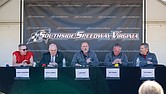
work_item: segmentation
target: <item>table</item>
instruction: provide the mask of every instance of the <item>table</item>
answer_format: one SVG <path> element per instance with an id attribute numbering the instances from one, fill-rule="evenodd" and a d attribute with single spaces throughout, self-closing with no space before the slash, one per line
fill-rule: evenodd
<path id="1" fill-rule="evenodd" d="M 138 89 L 140 85 L 144 80 L 140 80 L 140 77 L 141 73 L 140 68 L 132 67 L 121 67 L 120 70 L 120 79 L 115 80 L 115 79 L 109 80 L 105 78 L 106 74 L 106 68 L 104 67 L 91 67 L 89 68 L 90 76 L 90 80 L 75 80 L 75 68 L 73 67 L 58 68 L 58 79 L 56 80 L 45 80 L 44 77 L 44 68 L 42 67 L 32 67 L 28 70 L 30 70 L 30 79 L 28 80 L 15 80 L 15 68 L 13 67 L 0 67 L 0 91 L 10 94 L 137 94 Z M 161 84 L 164 89 L 164 90 L 166 94 L 166 67 L 156 67 L 155 69 L 155 73 L 156 77 L 155 80 Z"/>

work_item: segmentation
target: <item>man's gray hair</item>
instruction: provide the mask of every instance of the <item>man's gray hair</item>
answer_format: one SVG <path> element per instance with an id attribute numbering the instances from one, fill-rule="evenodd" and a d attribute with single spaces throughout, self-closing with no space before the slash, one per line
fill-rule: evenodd
<path id="1" fill-rule="evenodd" d="M 140 46 L 143 45 L 144 47 L 149 49 L 149 45 L 146 43 L 141 43 Z"/>
<path id="2" fill-rule="evenodd" d="M 164 93 L 163 89 L 161 85 L 155 81 L 151 81 L 149 80 L 144 82 L 143 82 L 139 88 L 138 93 L 141 94 L 164 94 Z"/>
<path id="3" fill-rule="evenodd" d="M 57 50 L 57 45 L 53 43 L 52 43 L 49 45 L 49 49 L 54 48 L 56 48 Z"/>

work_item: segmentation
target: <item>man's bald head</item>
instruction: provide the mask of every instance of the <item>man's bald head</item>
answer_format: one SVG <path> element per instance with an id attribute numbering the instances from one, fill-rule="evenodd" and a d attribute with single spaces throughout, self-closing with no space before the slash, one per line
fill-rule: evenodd
<path id="1" fill-rule="evenodd" d="M 83 42 L 81 45 L 81 50 L 85 53 L 87 53 L 89 50 L 89 46 L 87 42 Z"/>

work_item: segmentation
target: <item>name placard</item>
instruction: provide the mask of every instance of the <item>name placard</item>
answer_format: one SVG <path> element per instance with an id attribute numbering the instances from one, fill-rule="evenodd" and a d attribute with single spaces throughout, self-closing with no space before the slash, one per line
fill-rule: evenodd
<path id="1" fill-rule="evenodd" d="M 89 68 L 76 68 L 75 70 L 75 74 L 76 78 L 75 76 L 76 80 L 89 80 L 90 79 L 89 76 Z"/>
<path id="2" fill-rule="evenodd" d="M 29 68 L 16 68 L 16 75 L 15 79 L 30 79 L 29 76 Z"/>
<path id="3" fill-rule="evenodd" d="M 106 79 L 120 79 L 120 69 L 118 68 L 106 68 Z"/>
<path id="4" fill-rule="evenodd" d="M 155 68 L 142 68 L 141 71 L 141 79 L 155 79 Z"/>
<path id="5" fill-rule="evenodd" d="M 58 77 L 58 69 L 56 68 L 45 68 L 44 71 L 44 78 L 48 80 L 48 79 L 52 80 L 56 80 Z"/>

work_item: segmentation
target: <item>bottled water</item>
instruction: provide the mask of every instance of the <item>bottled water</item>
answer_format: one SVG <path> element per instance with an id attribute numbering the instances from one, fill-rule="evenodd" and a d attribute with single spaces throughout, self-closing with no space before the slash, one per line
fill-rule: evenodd
<path id="1" fill-rule="evenodd" d="M 33 67 L 36 67 L 36 62 L 34 62 L 33 65 Z"/>
<path id="2" fill-rule="evenodd" d="M 66 67 L 66 60 L 67 59 L 63 58 L 62 63 L 62 67 Z"/>
<path id="3" fill-rule="evenodd" d="M 137 56 L 136 63 L 136 67 L 139 67 L 140 65 L 140 60 Z"/>

